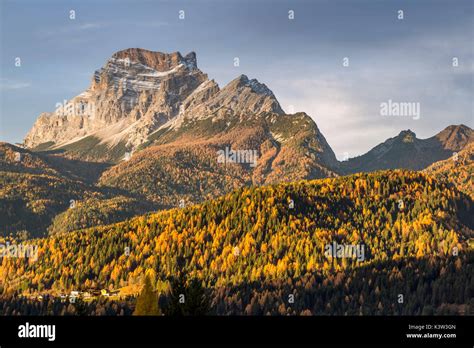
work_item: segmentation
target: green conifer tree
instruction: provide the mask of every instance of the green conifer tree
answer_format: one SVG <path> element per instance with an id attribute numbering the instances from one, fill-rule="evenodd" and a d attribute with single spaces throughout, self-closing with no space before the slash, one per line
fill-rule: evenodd
<path id="1" fill-rule="evenodd" d="M 152 316 L 161 315 L 161 312 L 158 305 L 158 296 L 153 287 L 152 282 L 152 277 L 148 272 L 145 276 L 144 285 L 142 290 L 140 294 L 137 299 L 136 306 L 135 310 L 133 314 L 136 315 L 148 315 Z"/>

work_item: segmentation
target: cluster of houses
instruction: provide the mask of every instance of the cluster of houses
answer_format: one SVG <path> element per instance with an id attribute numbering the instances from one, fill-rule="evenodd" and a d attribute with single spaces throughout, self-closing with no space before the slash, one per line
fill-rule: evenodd
<path id="1" fill-rule="evenodd" d="M 100 296 L 106 297 L 117 296 L 120 290 L 114 290 L 110 291 L 106 289 L 90 289 L 85 291 L 79 291 L 73 290 L 68 294 L 60 293 L 59 297 L 62 303 L 68 301 L 74 303 L 78 299 L 87 300 L 91 300 Z M 30 299 L 42 300 L 50 296 L 48 293 L 44 295 L 34 295 L 30 296 Z"/>
<path id="2" fill-rule="evenodd" d="M 76 299 L 80 298 L 84 300 L 88 300 L 99 297 L 100 296 L 108 297 L 118 295 L 119 291 L 120 290 L 114 290 L 110 291 L 106 289 L 90 289 L 86 291 L 71 291 L 69 295 L 63 294 L 60 295 L 61 301 L 63 302 L 67 300 L 68 298 L 71 303 L 74 303 Z"/>

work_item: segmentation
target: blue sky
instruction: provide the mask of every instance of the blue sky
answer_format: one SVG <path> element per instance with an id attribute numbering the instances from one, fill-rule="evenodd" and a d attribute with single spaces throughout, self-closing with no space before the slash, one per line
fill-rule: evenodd
<path id="1" fill-rule="evenodd" d="M 383 1 L 341 0 L 309 1 L 231 0 L 147 1 L 143 0 L 15 1 L 0 0 L 0 80 L 0 141 L 21 142 L 40 112 L 53 111 L 55 104 L 78 94 L 88 87 L 94 70 L 99 69 L 114 52 L 129 47 L 138 47 L 165 52 L 181 51 L 182 55 L 194 50 L 197 54 L 198 66 L 222 87 L 238 75 L 245 74 L 266 84 L 275 94 L 285 111 L 304 111 L 312 117 L 340 159 L 347 152 L 350 157 L 361 154 L 404 129 L 411 129 L 421 138 L 429 137 L 451 124 L 465 124 L 474 128 L 473 76 L 474 71 L 473 34 L 474 2 L 470 0 L 433 0 Z M 418 120 L 408 117 L 384 117 L 380 115 L 380 104 L 389 100 L 420 103 L 421 116 Z M 459 58 L 459 67 L 452 67 L 452 57 Z M 342 67 L 343 57 L 349 57 L 349 67 Z M 397 19 L 399 9 L 404 10 L 404 20 Z M 21 67 L 15 67 L 15 57 L 21 57 Z M 240 57 L 240 67 L 234 67 L 234 57 Z M 76 20 L 69 19 L 70 9 L 76 12 Z M 185 10 L 185 20 L 179 19 L 179 10 Z M 288 19 L 288 10 L 294 10 L 294 20 Z"/>

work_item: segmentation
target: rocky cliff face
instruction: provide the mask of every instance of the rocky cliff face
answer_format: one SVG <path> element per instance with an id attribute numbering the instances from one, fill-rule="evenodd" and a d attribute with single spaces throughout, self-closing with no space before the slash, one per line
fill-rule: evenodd
<path id="1" fill-rule="evenodd" d="M 103 67 L 95 72 L 90 86 L 87 90 L 63 104 L 59 104 L 53 113 L 42 113 L 26 137 L 24 142 L 27 147 L 34 148 L 40 145 L 44 148 L 71 148 L 71 144 L 78 142 L 83 146 L 84 140 L 92 137 L 94 146 L 103 145 L 103 150 L 122 144 L 121 151 L 132 151 L 148 140 L 148 136 L 167 123 L 177 128 L 186 119 L 199 119 L 232 115 L 239 117 L 247 117 L 266 112 L 284 113 L 272 92 L 264 85 L 243 75 L 234 80 L 221 90 L 218 85 L 205 74 L 198 69 L 194 51 L 183 57 L 179 52 L 168 54 L 135 48 L 131 48 L 115 53 Z"/>
<path id="2" fill-rule="evenodd" d="M 59 104 L 54 113 L 42 113 L 25 139 L 25 145 L 32 148 L 44 143 L 54 143 L 53 147 L 59 147 L 93 134 L 102 142 L 109 145 L 114 145 L 123 140 L 130 149 L 142 143 L 150 132 L 177 115 L 183 101 L 203 83 L 209 79 L 197 67 L 195 54 L 191 53 L 184 57 L 179 52 L 167 54 L 140 49 L 127 49 L 114 54 L 103 67 L 95 72 L 90 86 L 87 90 L 63 104 Z"/>

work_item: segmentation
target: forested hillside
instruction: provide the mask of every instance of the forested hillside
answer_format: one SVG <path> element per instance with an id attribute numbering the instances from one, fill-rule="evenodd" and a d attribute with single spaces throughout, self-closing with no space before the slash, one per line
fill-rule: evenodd
<path id="1" fill-rule="evenodd" d="M 437 179 L 445 182 L 454 184 L 459 190 L 464 192 L 474 199 L 474 143 L 470 142 L 463 150 L 458 153 L 456 153 L 447 160 L 436 162 L 424 170 L 426 172 L 432 175 Z"/>
<path id="2" fill-rule="evenodd" d="M 342 300 L 340 293 L 364 283 L 356 299 L 348 293 L 345 302 L 337 311 L 377 313 L 409 312 L 388 307 L 380 296 L 395 289 L 409 286 L 406 292 L 419 295 L 409 313 L 432 310 L 441 311 L 442 305 L 455 304 L 464 310 L 472 297 L 470 290 L 472 257 L 467 257 L 474 220 L 472 199 L 452 186 L 419 172 L 395 170 L 335 178 L 239 189 L 223 197 L 193 206 L 147 215 L 124 222 L 34 241 L 38 248 L 38 261 L 9 258 L 4 258 L 0 267 L 1 284 L 5 295 L 20 290 L 26 292 L 61 292 L 74 289 L 102 288 L 119 289 L 125 286 L 142 283 L 145 270 L 154 269 L 157 285 L 181 275 L 199 280 L 212 298 L 215 310 L 221 313 L 237 313 L 240 309 L 249 312 L 278 313 L 278 309 L 269 304 L 253 308 L 252 302 L 266 303 L 259 288 L 271 293 L 271 298 L 281 298 L 290 288 L 299 289 L 298 296 L 308 297 L 295 313 L 336 313 L 308 298 L 317 293 L 329 302 Z M 333 244 L 363 247 L 363 258 L 327 255 L 326 247 Z M 446 292 L 455 272 L 458 276 L 455 291 L 464 293 L 462 297 L 451 298 Z M 367 309 L 360 308 L 360 301 L 367 301 Z M 222 296 L 229 291 L 236 296 Z M 334 290 L 340 295 L 331 295 Z"/>
<path id="3" fill-rule="evenodd" d="M 0 236 L 5 236 L 21 234 L 30 237 L 39 237 L 47 235 L 49 229 L 52 233 L 63 232 L 68 232 L 73 230 L 115 222 L 150 211 L 158 209 L 158 205 L 153 205 L 143 198 L 139 199 L 125 192 L 118 190 L 97 187 L 90 183 L 99 172 L 105 168 L 103 165 L 85 164 L 59 157 L 35 153 L 31 151 L 5 143 L 0 143 Z"/>

